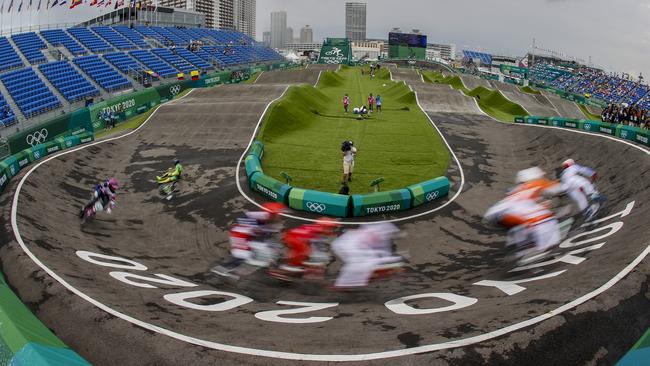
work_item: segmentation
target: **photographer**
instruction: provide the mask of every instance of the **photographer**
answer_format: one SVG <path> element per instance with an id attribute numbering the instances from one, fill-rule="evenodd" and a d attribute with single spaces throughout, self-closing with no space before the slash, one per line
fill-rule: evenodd
<path id="1" fill-rule="evenodd" d="M 342 183 L 346 184 L 351 181 L 351 177 L 353 172 L 354 165 L 354 161 L 357 150 L 352 141 L 343 141 L 341 148 L 343 159 L 343 176 Z"/>

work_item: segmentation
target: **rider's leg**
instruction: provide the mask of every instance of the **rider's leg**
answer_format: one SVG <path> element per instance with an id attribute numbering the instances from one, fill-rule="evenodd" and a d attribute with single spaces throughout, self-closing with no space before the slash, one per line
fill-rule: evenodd
<path id="1" fill-rule="evenodd" d="M 560 244 L 561 238 L 559 224 L 557 220 L 553 218 L 537 224 L 531 227 L 532 237 L 534 241 L 536 250 L 540 252 L 547 251 Z"/>

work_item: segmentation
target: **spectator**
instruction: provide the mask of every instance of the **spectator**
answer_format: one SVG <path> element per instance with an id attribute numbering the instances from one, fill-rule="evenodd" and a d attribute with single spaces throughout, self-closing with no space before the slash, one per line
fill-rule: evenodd
<path id="1" fill-rule="evenodd" d="M 375 99 L 376 109 L 379 114 L 382 110 L 382 103 L 381 96 L 379 95 L 377 95 Z"/>
<path id="2" fill-rule="evenodd" d="M 368 108 L 371 112 L 372 111 L 374 110 L 373 105 L 374 107 L 375 100 L 372 93 L 370 93 L 367 100 L 368 102 Z"/>
<path id="3" fill-rule="evenodd" d="M 349 103 L 349 97 L 347 92 L 343 98 L 343 104 L 345 112 L 346 113 L 348 113 Z"/>
<path id="4" fill-rule="evenodd" d="M 352 141 L 344 141 L 341 148 L 343 157 L 343 177 L 342 184 L 347 185 L 347 183 L 352 181 L 352 175 L 354 167 L 354 162 L 357 150 Z"/>

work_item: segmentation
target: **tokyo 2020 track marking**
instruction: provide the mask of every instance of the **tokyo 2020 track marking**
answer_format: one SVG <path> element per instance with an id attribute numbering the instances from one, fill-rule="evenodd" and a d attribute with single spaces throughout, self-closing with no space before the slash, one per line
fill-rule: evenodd
<path id="1" fill-rule="evenodd" d="M 327 361 L 359 361 L 390 358 L 459 347 L 466 346 L 492 339 L 541 322 L 582 304 L 606 291 L 631 272 L 650 252 L 649 244 L 638 256 L 612 278 L 596 289 L 580 297 L 544 314 L 532 318 L 497 330 L 472 337 L 433 344 L 389 351 L 361 354 L 307 354 L 284 352 L 234 346 L 208 341 L 185 335 L 142 321 L 114 309 L 87 295 L 70 284 L 39 260 L 28 248 L 22 238 L 17 222 L 17 212 L 21 189 L 27 179 L 37 168 L 51 160 L 63 155 L 69 154 L 104 142 L 116 140 L 135 133 L 157 114 L 158 108 L 140 127 L 124 135 L 92 143 L 51 156 L 40 162 L 30 169 L 20 181 L 16 189 L 12 202 L 11 223 L 15 238 L 22 249 L 32 261 L 67 289 L 83 299 L 112 315 L 148 330 L 174 338 L 178 340 L 212 349 L 249 355 L 294 360 Z M 582 131 L 564 130 L 571 132 L 588 134 L 624 143 L 640 150 L 650 156 L 650 151 L 633 144 L 607 136 L 594 134 Z M 535 127 L 556 128 L 551 126 L 529 125 Z M 267 109 L 273 102 L 267 104 Z"/>

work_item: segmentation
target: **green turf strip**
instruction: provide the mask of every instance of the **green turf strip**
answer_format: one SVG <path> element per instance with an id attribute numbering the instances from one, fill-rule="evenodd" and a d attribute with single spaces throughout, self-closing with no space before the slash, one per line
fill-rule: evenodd
<path id="1" fill-rule="evenodd" d="M 472 90 L 466 88 L 458 76 L 450 76 L 444 77 L 441 73 L 433 71 L 423 73 L 425 82 L 447 84 L 458 90 L 462 91 L 466 95 L 470 97 L 477 98 L 477 102 L 480 108 L 487 114 L 498 120 L 505 122 L 513 122 L 516 116 L 525 116 L 529 115 L 524 108 L 506 98 L 500 91 L 490 89 L 480 86 Z"/>
<path id="2" fill-rule="evenodd" d="M 541 94 L 541 92 L 532 88 L 529 86 L 524 86 L 526 87 L 521 87 L 519 88 L 522 92 L 530 94 L 539 95 Z"/>
<path id="3" fill-rule="evenodd" d="M 596 114 L 591 113 L 586 106 L 582 105 L 583 104 L 576 103 L 576 104 L 579 108 L 586 118 L 586 119 L 591 120 L 599 121 L 601 120 L 601 116 Z"/>
<path id="4" fill-rule="evenodd" d="M 343 140 L 353 140 L 358 150 L 353 177 L 350 187 L 350 194 L 371 192 L 370 182 L 379 177 L 386 178 L 381 186 L 382 190 L 396 189 L 444 175 L 448 165 L 449 156 L 442 140 L 416 102 L 414 93 L 402 83 L 391 82 L 389 71 L 382 68 L 371 81 L 366 67 L 362 76 L 360 67 L 342 67 L 339 72 L 322 72 L 317 88 L 308 85 L 294 86 L 268 112 L 258 137 L 266 145 L 262 163 L 265 174 L 283 181 L 281 172 L 287 172 L 293 179 L 292 185 L 298 187 L 329 192 L 338 192 L 342 177 L 342 159 L 340 147 Z M 357 120 L 351 112 L 352 108 L 367 104 L 368 93 L 381 94 L 384 112 L 371 114 L 369 119 Z M 344 113 L 342 99 L 346 92 L 350 98 L 350 113 Z"/>

